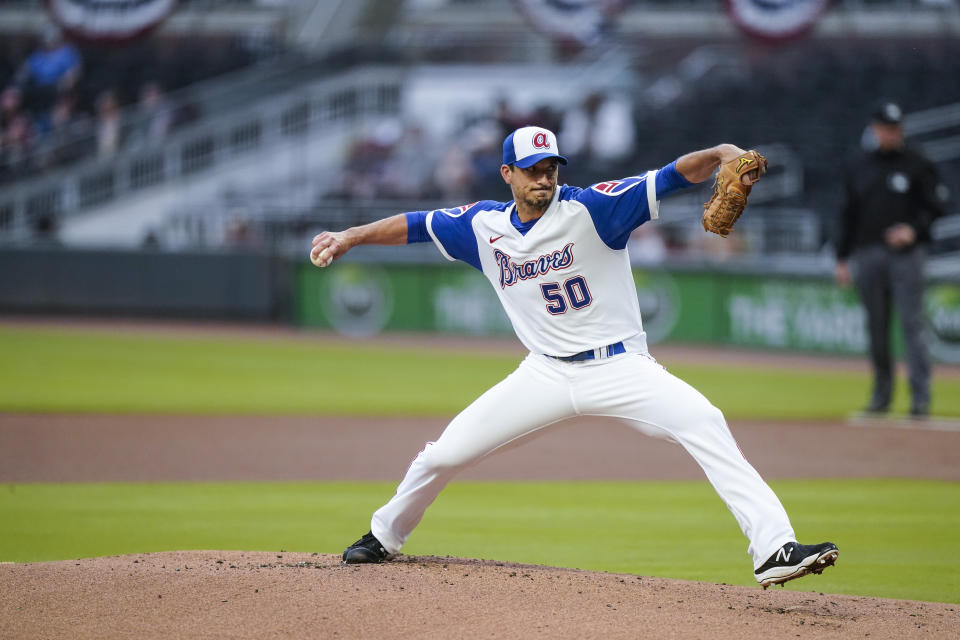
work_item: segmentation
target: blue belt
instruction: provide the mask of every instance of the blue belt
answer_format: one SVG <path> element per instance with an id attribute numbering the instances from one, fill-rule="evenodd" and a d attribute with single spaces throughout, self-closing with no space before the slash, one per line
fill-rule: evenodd
<path id="1" fill-rule="evenodd" d="M 547 356 L 565 362 L 577 362 L 591 360 L 599 358 L 610 357 L 614 355 L 625 353 L 625 348 L 622 341 L 595 349 L 588 350 L 568 356 Z"/>

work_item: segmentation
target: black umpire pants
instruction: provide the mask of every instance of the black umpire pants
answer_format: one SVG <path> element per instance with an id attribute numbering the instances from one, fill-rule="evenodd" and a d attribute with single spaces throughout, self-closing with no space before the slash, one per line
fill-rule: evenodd
<path id="1" fill-rule="evenodd" d="M 870 406 L 875 409 L 886 409 L 891 401 L 893 382 L 893 365 L 891 357 L 891 325 L 892 307 L 896 307 L 903 328 L 905 351 L 912 401 L 911 411 L 926 413 L 929 407 L 931 366 L 926 337 L 923 303 L 925 250 L 920 246 L 904 252 L 896 252 L 882 245 L 859 248 L 854 255 L 854 281 L 866 311 L 871 363 L 874 375 L 874 386 Z"/>

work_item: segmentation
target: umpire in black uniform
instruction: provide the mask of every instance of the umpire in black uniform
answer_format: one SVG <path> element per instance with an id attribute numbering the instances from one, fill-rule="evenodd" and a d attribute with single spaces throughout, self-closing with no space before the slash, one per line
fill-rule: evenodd
<path id="1" fill-rule="evenodd" d="M 938 194 L 940 187 L 936 169 L 931 162 L 904 144 L 901 109 L 896 103 L 888 102 L 880 105 L 872 116 L 871 127 L 879 146 L 849 167 L 845 179 L 846 203 L 842 212 L 837 247 L 836 280 L 842 287 L 854 282 L 866 310 L 871 361 L 874 377 L 872 396 L 865 410 L 869 413 L 886 413 L 892 397 L 893 377 L 890 343 L 890 324 L 892 305 L 896 306 L 903 328 L 912 402 L 910 415 L 921 418 L 929 413 L 931 364 L 926 341 L 923 303 L 924 259 L 930 240 L 930 226 L 934 218 L 943 214 L 943 206 Z"/>

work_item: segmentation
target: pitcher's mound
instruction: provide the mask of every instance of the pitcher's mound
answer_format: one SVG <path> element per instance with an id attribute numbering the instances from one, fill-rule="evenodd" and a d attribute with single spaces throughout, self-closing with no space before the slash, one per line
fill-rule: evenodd
<path id="1" fill-rule="evenodd" d="M 796 637 L 893 639 L 953 637 L 960 625 L 960 614 L 954 605 L 731 586 L 467 559 L 405 556 L 381 565 L 341 565 L 337 555 L 276 552 L 199 551 L 158 553 L 42 563 L 0 565 L 0 638 L 271 638 L 552 638 L 716 638 L 761 637 L 767 640 Z M 816 587 L 816 577 L 808 577 L 810 589 Z"/>

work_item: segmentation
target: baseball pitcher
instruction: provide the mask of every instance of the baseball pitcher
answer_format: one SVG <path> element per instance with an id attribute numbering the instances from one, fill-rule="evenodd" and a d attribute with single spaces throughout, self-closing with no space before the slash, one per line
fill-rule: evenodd
<path id="1" fill-rule="evenodd" d="M 504 140 L 501 176 L 512 192 L 511 202 L 483 201 L 452 208 L 400 214 L 341 232 L 323 232 L 314 238 L 310 258 L 319 267 L 326 267 L 357 245 L 432 242 L 447 260 L 462 260 L 483 273 L 495 290 L 518 337 L 529 352 L 518 368 L 456 416 L 435 442 L 430 442 L 415 458 L 392 499 L 373 514 L 369 532 L 343 552 L 344 563 L 377 563 L 397 554 L 441 490 L 457 473 L 514 441 L 576 415 L 610 416 L 624 421 L 641 433 L 657 435 L 680 443 L 698 463 L 748 539 L 756 580 L 765 587 L 821 571 L 835 562 L 839 551 L 834 544 L 799 545 L 781 502 L 741 453 L 720 411 L 691 386 L 667 372 L 648 352 L 626 242 L 636 227 L 658 217 L 661 199 L 717 173 L 712 198 L 704 205 L 704 228 L 726 237 L 745 207 L 752 186 L 766 170 L 766 160 L 758 153 L 727 144 L 686 154 L 658 170 L 581 188 L 558 184 L 558 166 L 567 164 L 551 131 L 530 125 L 514 131 Z"/>

